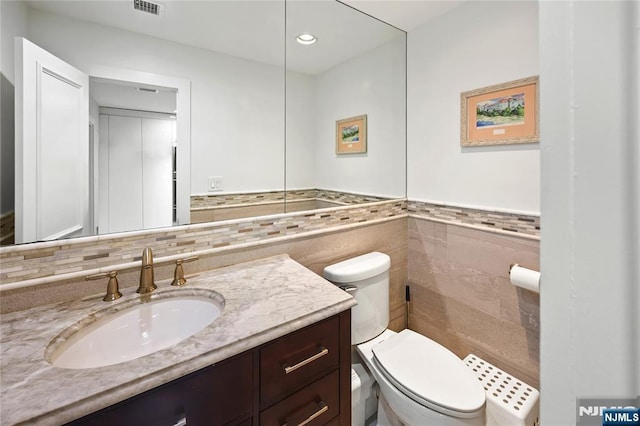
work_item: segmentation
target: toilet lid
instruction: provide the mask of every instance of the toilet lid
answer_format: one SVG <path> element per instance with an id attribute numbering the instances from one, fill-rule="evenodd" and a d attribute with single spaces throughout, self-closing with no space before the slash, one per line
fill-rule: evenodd
<path id="1" fill-rule="evenodd" d="M 462 413 L 470 413 L 480 410 L 485 404 L 485 392 L 480 382 L 469 368 L 452 352 L 435 342 L 421 335 L 410 330 L 404 330 L 372 348 L 374 355 L 374 359 L 381 368 L 383 374 L 403 393 L 418 403 L 436 410 L 442 409 Z"/>

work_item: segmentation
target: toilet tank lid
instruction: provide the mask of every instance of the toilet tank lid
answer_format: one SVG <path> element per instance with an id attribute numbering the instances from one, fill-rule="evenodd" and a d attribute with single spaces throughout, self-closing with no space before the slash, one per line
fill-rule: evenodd
<path id="1" fill-rule="evenodd" d="M 347 283 L 367 279 L 373 277 L 389 270 L 390 266 L 390 257 L 386 254 L 378 252 L 373 252 L 359 256 L 328 266 L 324 270 L 323 277 L 335 283 Z"/>

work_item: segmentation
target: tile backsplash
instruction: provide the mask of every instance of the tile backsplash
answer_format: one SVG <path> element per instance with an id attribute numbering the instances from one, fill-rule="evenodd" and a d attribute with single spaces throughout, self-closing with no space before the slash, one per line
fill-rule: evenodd
<path id="1" fill-rule="evenodd" d="M 537 239 L 539 235 L 539 217 L 501 213 L 450 206 L 432 204 L 418 201 L 394 200 L 372 202 L 367 204 L 349 204 L 356 201 L 355 195 L 328 191 L 313 190 L 316 196 L 327 199 L 336 198 L 351 205 L 310 211 L 167 228 L 14 246 L 0 248 L 0 286 L 23 286 L 55 281 L 65 278 L 75 278 L 100 271 L 131 268 L 139 260 L 144 247 L 152 247 L 158 262 L 174 260 L 179 257 L 194 253 L 211 254 L 230 248 L 236 249 L 279 240 L 365 224 L 408 215 L 447 223 Z M 307 191 L 302 191 L 296 196 L 304 196 Z"/>
<path id="2" fill-rule="evenodd" d="M 393 200 L 381 202 L 262 217 L 133 232 L 0 248 L 0 260 L 2 267 L 0 274 L 0 285 L 25 285 L 56 281 L 57 279 L 78 277 L 101 270 L 131 268 L 135 262 L 139 262 L 142 251 L 145 247 L 152 247 L 156 261 L 170 260 L 193 253 L 208 254 L 228 248 L 238 248 L 295 236 L 306 235 L 329 229 L 338 229 L 365 223 L 374 223 L 387 219 L 406 215 L 406 200 Z"/>
<path id="3" fill-rule="evenodd" d="M 301 189 L 299 190 L 279 191 L 271 191 L 248 193 L 212 194 L 195 195 L 191 196 L 191 209 L 199 209 L 226 206 L 232 206 L 273 202 L 294 201 L 306 199 L 315 199 L 332 202 L 344 205 L 350 205 L 381 201 L 387 200 L 387 198 L 351 193 L 319 189 Z"/>

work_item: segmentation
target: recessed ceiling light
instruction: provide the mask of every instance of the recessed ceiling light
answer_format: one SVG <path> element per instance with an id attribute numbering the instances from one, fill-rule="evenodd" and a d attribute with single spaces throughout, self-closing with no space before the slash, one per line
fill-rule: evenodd
<path id="1" fill-rule="evenodd" d="M 304 33 L 297 36 L 296 41 L 301 44 L 305 45 L 309 45 L 314 44 L 317 40 L 317 38 L 311 34 L 307 33 Z"/>

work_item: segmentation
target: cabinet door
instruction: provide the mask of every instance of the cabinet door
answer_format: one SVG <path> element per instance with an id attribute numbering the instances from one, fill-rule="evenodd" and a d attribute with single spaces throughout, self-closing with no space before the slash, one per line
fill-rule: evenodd
<path id="1" fill-rule="evenodd" d="M 71 423 L 72 425 L 137 426 L 208 425 L 212 426 L 241 425 L 252 416 L 253 368 L 253 352 L 249 352 L 206 368 L 80 419 Z"/>
<path id="2" fill-rule="evenodd" d="M 205 374 L 194 373 L 190 379 L 185 382 L 184 394 L 189 396 L 184 402 L 187 424 L 196 426 L 205 425 L 216 426 L 239 425 L 252 416 L 253 400 L 253 360 L 254 352 L 252 351 L 209 367 L 211 371 Z"/>

